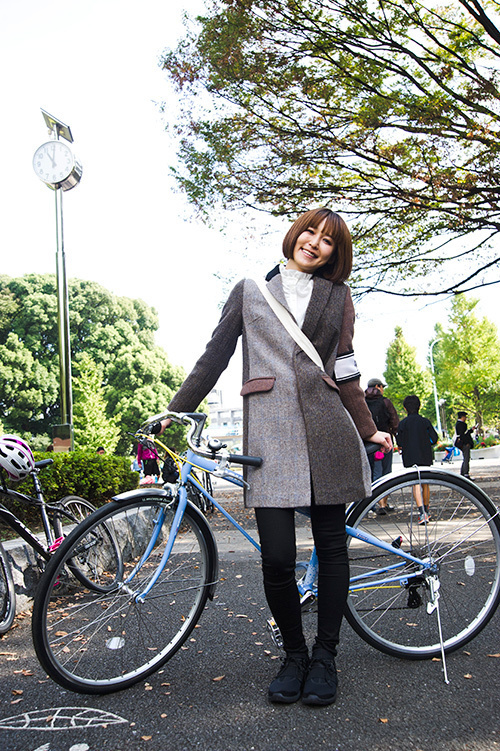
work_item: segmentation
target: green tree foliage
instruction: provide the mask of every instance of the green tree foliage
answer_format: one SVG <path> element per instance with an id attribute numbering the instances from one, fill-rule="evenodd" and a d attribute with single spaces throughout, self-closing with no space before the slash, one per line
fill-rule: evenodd
<path id="1" fill-rule="evenodd" d="M 478 299 L 469 299 L 463 295 L 457 295 L 453 300 L 446 331 L 440 324 L 436 325 L 436 337 L 440 340 L 434 349 L 435 376 L 439 395 L 446 398 L 447 410 L 456 421 L 456 411 L 463 410 L 474 417 L 469 419 L 469 424 L 474 420 L 480 432 L 486 427 L 497 426 L 500 414 L 500 343 L 495 325 L 485 317 L 479 318 L 474 311 L 478 303 Z"/>
<path id="2" fill-rule="evenodd" d="M 104 447 L 107 453 L 113 454 L 119 441 L 120 435 L 119 423 L 121 416 L 118 412 L 112 417 L 108 417 L 103 379 L 101 370 L 87 353 L 83 353 L 78 362 L 78 374 L 73 377 L 73 389 L 74 405 L 73 416 L 75 448 L 93 450 L 100 446 Z"/>
<path id="3" fill-rule="evenodd" d="M 22 433 L 29 432 L 32 426 L 42 425 L 50 417 L 51 409 L 49 405 L 58 405 L 58 372 L 48 364 L 44 364 L 14 332 L 3 332 L 7 335 L 1 339 L 0 348 L 0 407 L 6 427 Z"/>
<path id="4" fill-rule="evenodd" d="M 235 0 L 211 0 L 207 14 L 193 22 L 176 50 L 167 51 L 161 61 L 184 106 L 174 132 L 180 139 L 179 166 L 174 174 L 194 205 L 209 214 L 219 207 L 253 206 L 278 215 L 292 215 L 318 204 L 331 204 L 349 216 L 358 254 L 353 278 L 360 290 L 380 289 L 393 293 L 431 294 L 453 289 L 463 291 L 498 280 L 499 257 L 492 240 L 500 230 L 500 115 L 498 2 L 494 0 L 451 0 L 444 6 L 410 0 Z M 429 280 L 428 272 L 445 264 L 447 271 Z"/>
<path id="5" fill-rule="evenodd" d="M 384 378 L 387 384 L 387 388 L 384 393 L 393 403 L 399 414 L 401 419 L 406 415 L 403 405 L 404 398 L 411 394 L 415 394 L 419 397 L 422 404 L 421 414 L 428 417 L 434 424 L 437 420 L 433 409 L 429 415 L 428 402 L 432 392 L 432 386 L 430 373 L 420 367 L 416 359 L 416 349 L 407 343 L 401 327 L 396 327 L 394 340 L 390 343 L 386 355 L 386 369 L 384 373 Z"/>
<path id="6" fill-rule="evenodd" d="M 70 279 L 69 284 L 70 335 L 73 369 L 81 377 L 80 362 L 84 369 L 91 359 L 101 375 L 101 394 L 105 400 L 107 417 L 119 419 L 121 435 L 117 450 L 122 453 L 130 449 L 131 439 L 126 432 L 133 432 L 149 416 L 164 410 L 185 377 L 183 369 L 170 364 L 164 351 L 153 342 L 158 323 L 156 312 L 142 301 L 116 296 L 95 282 Z M 51 426 L 60 422 L 56 276 L 51 274 L 44 275 L 30 274 L 18 278 L 0 277 L 0 300 L 5 299 L 7 303 L 0 316 L 0 409 L 5 430 L 31 435 L 51 434 Z M 173 444 L 180 446 L 182 430 L 172 430 Z M 75 405 L 75 413 L 81 418 L 82 403 Z M 83 398 L 77 382 L 77 400 Z"/>

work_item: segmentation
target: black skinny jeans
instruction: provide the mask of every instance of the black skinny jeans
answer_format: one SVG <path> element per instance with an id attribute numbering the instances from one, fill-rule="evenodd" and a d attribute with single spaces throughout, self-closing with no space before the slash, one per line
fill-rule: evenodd
<path id="1" fill-rule="evenodd" d="M 260 538 L 265 595 L 271 611 L 283 637 L 285 651 L 289 654 L 305 653 L 307 649 L 302 627 L 300 600 L 295 578 L 296 547 L 294 509 L 270 508 L 257 508 L 255 511 Z M 349 580 L 349 570 L 345 526 L 345 505 L 317 506 L 313 504 L 310 509 L 313 535 L 319 561 L 318 584 L 318 628 L 315 646 L 335 656 L 339 638 L 340 628 L 348 592 Z"/>

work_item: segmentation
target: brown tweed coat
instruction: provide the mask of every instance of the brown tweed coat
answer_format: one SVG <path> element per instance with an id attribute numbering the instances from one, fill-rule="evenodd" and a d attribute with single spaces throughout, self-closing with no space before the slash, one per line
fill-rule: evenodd
<path id="1" fill-rule="evenodd" d="M 366 496 L 370 489 L 370 471 L 362 441 L 376 431 L 357 377 L 338 385 L 333 379 L 337 354 L 352 353 L 354 310 L 349 290 L 345 284 L 336 285 L 320 277 L 314 277 L 313 290 L 302 329 L 318 350 L 325 365 L 324 371 L 314 364 L 294 341 L 272 311 L 253 280 L 247 279 L 238 283 L 230 295 L 207 348 L 168 407 L 174 411 L 194 411 L 213 387 L 230 360 L 241 334 L 243 344 L 244 453 L 263 457 L 261 468 L 248 468 L 246 477 L 251 486 L 244 497 L 247 507 L 294 507 L 311 505 L 311 490 L 318 505 L 349 503 Z M 279 301 L 287 306 L 279 273 L 270 280 L 267 287 Z"/>

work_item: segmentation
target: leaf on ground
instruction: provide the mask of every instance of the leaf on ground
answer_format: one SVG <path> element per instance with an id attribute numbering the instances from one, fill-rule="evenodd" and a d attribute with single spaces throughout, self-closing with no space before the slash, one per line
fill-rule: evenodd
<path id="1" fill-rule="evenodd" d="M 470 673 L 466 674 L 465 673 L 464 678 L 469 679 L 471 679 L 473 677 L 472 674 L 468 674 Z"/>
<path id="2" fill-rule="evenodd" d="M 225 677 L 225 675 L 221 675 L 221 676 L 216 677 L 212 679 L 214 683 L 215 682 L 219 682 L 222 681 Z"/>
<path id="3" fill-rule="evenodd" d="M 387 724 L 388 722 L 388 718 L 378 718 L 378 720 L 380 723 Z"/>
<path id="4" fill-rule="evenodd" d="M 494 658 L 500 658 L 500 653 L 497 653 L 493 654 L 487 654 L 487 657 Z"/>
<path id="5" fill-rule="evenodd" d="M 142 738 L 141 739 L 145 741 L 147 741 L 151 740 L 152 736 L 150 735 L 148 736 L 144 735 L 140 737 Z"/>
<path id="6" fill-rule="evenodd" d="M 23 690 L 19 689 L 13 689 L 12 692 L 13 695 L 21 695 L 25 692 Z"/>

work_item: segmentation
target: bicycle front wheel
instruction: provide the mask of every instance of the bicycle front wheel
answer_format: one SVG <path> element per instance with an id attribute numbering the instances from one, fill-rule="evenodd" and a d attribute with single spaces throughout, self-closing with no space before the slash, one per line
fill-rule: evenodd
<path id="1" fill-rule="evenodd" d="M 12 625 L 15 616 L 16 604 L 16 598 L 14 584 L 11 570 L 5 549 L 4 549 L 0 542 L 0 634 L 6 633 Z"/>
<path id="2" fill-rule="evenodd" d="M 176 652 L 188 637 L 203 611 L 211 585 L 216 575 L 215 548 L 210 531 L 201 514 L 188 505 L 171 553 L 151 591 L 143 594 L 161 562 L 173 521 L 176 506 L 163 498 L 145 494 L 138 498 L 107 504 L 73 531 L 50 560 L 41 581 L 33 612 L 33 637 L 36 653 L 43 667 L 52 678 L 66 688 L 82 693 L 103 694 L 126 688 L 153 673 Z M 82 585 L 81 578 L 72 574 L 71 569 L 79 555 L 100 536 L 103 528 L 112 532 L 120 553 L 124 573 L 119 576 L 117 559 L 102 561 L 101 572 L 114 584 L 106 592 Z"/>
<path id="3" fill-rule="evenodd" d="M 351 509 L 347 522 L 355 530 L 373 535 L 396 550 L 400 549 L 430 564 L 430 569 L 403 559 L 354 537 L 348 537 L 351 583 L 346 617 L 353 628 L 365 641 L 385 653 L 408 659 L 426 659 L 441 655 L 438 624 L 438 613 L 440 617 L 445 653 L 452 652 L 473 639 L 489 621 L 500 601 L 500 524 L 497 510 L 482 490 L 469 481 L 445 471 L 421 469 L 394 476 L 378 486 L 372 496 Z M 423 485 L 429 485 L 430 501 L 430 521 L 420 524 L 416 501 L 421 495 Z M 385 516 L 375 515 L 374 510 L 381 498 L 386 498 L 393 511 Z"/>

